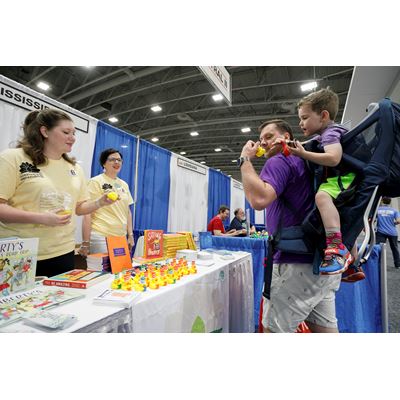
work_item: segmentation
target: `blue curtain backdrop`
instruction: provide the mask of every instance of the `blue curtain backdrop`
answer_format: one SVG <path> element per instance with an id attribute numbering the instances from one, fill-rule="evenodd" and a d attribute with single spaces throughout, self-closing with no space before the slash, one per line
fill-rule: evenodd
<path id="1" fill-rule="evenodd" d="M 123 163 L 122 168 L 119 174 L 119 178 L 125 181 L 129 186 L 132 197 L 134 198 L 135 188 L 135 174 L 136 158 L 137 138 L 119 129 L 100 121 L 98 121 L 96 133 L 96 138 L 91 169 L 91 177 L 101 174 L 104 171 L 99 162 L 100 153 L 108 148 L 113 148 L 119 151 L 123 157 Z M 133 214 L 133 204 L 130 208 Z"/>
<path id="2" fill-rule="evenodd" d="M 91 177 L 101 174 L 104 169 L 100 166 L 99 159 L 101 152 L 108 148 L 114 148 L 122 154 L 123 158 L 123 165 L 118 177 L 126 182 L 129 186 L 132 196 L 134 196 L 134 188 L 136 157 L 137 138 L 119 129 L 109 125 L 101 121 L 98 121 L 96 134 L 96 138 L 92 163 L 91 172 Z"/>
<path id="3" fill-rule="evenodd" d="M 255 223 L 255 211 L 251 206 L 249 202 L 245 198 L 245 207 L 246 211 L 248 208 L 250 211 L 250 223 L 254 225 Z"/>
<path id="4" fill-rule="evenodd" d="M 208 198 L 208 219 L 207 223 L 217 214 L 220 206 L 223 205 L 230 207 L 230 198 L 231 194 L 230 183 L 230 178 L 218 171 L 214 170 L 210 168 L 209 171 Z M 230 222 L 230 217 L 225 221 L 225 225 L 229 226 Z"/>
<path id="5" fill-rule="evenodd" d="M 363 268 L 366 275 L 366 279 L 355 283 L 341 283 L 339 291 L 336 294 L 336 316 L 338 320 L 339 333 L 379 333 L 383 331 L 382 320 L 380 280 L 380 268 L 381 246 L 375 245 L 367 263 L 363 264 Z"/>
<path id="6" fill-rule="evenodd" d="M 149 143 L 145 141 L 140 141 L 138 171 L 137 204 L 134 228 L 137 230 L 152 229 L 161 229 L 167 232 L 168 222 L 169 194 L 170 192 L 170 164 L 171 152 Z"/>

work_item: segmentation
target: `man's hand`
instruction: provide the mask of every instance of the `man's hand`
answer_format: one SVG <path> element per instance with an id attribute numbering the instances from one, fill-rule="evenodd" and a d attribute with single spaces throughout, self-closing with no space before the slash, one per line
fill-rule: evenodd
<path id="1" fill-rule="evenodd" d="M 258 146 L 259 148 L 260 143 L 259 141 L 255 142 L 250 140 L 249 139 L 242 149 L 241 156 L 242 157 L 246 157 L 255 158 L 257 150 Z"/>

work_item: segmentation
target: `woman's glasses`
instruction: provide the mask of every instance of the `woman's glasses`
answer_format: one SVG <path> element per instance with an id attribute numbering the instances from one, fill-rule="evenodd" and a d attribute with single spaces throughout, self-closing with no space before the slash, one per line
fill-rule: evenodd
<path id="1" fill-rule="evenodd" d="M 123 160 L 121 158 L 117 158 L 111 157 L 106 159 L 108 160 L 107 161 L 115 163 L 114 162 L 122 163 Z"/>

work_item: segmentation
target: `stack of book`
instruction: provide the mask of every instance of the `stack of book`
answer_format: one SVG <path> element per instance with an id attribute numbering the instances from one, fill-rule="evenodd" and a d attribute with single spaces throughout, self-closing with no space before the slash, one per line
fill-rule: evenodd
<path id="1" fill-rule="evenodd" d="M 111 268 L 110 259 L 108 253 L 96 253 L 94 254 L 89 254 L 86 259 L 87 263 L 87 269 L 95 271 L 102 271 L 111 272 Z"/>
<path id="2" fill-rule="evenodd" d="M 179 250 L 187 249 L 188 247 L 187 239 L 186 235 L 176 234 L 164 234 L 163 237 L 163 243 L 164 257 L 167 258 L 175 258 L 176 256 L 176 252 Z"/>
<path id="3" fill-rule="evenodd" d="M 42 283 L 43 285 L 65 287 L 85 289 L 106 279 L 110 278 L 111 275 L 109 273 L 102 271 L 83 270 L 75 269 L 46 279 Z"/>
<path id="4" fill-rule="evenodd" d="M 191 232 L 177 232 L 178 234 L 185 235 L 187 242 L 188 249 L 193 250 L 197 250 L 193 237 L 193 236 Z"/>
<path id="5" fill-rule="evenodd" d="M 135 300 L 139 298 L 141 294 L 141 292 L 120 290 L 106 289 L 101 293 L 97 296 L 93 298 L 93 303 L 95 304 L 108 305 L 120 307 L 128 308 L 132 305 Z"/>

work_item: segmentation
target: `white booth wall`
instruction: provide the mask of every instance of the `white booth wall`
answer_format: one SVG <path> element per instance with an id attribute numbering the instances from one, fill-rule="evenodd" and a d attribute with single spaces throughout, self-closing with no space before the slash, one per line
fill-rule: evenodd
<path id="1" fill-rule="evenodd" d="M 183 231 L 197 232 L 206 230 L 207 226 L 208 185 L 208 180 L 209 168 L 190 160 L 186 159 L 171 152 L 170 173 L 170 190 L 168 216 L 168 231 L 172 232 Z M 191 165 L 193 169 L 186 168 L 178 164 L 178 159 L 184 160 L 186 165 Z"/>
<path id="2" fill-rule="evenodd" d="M 238 208 L 245 210 L 245 196 L 242 183 L 236 180 L 231 178 L 231 194 L 230 215 L 230 219 L 231 221 L 234 217 L 234 210 Z"/>

